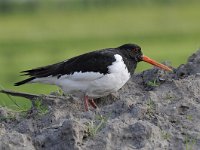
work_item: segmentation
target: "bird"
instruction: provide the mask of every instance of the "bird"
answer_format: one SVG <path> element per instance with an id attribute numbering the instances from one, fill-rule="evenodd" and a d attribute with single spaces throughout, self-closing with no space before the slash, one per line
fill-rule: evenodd
<path id="1" fill-rule="evenodd" d="M 107 48 L 94 51 L 70 58 L 61 62 L 24 71 L 22 71 L 23 75 L 29 76 L 28 78 L 19 82 L 15 83 L 15 86 L 19 86 L 28 83 L 39 83 L 56 85 L 61 88 L 64 94 L 69 94 L 84 100 L 85 111 L 89 111 L 89 103 L 96 110 L 97 106 L 93 99 L 95 99 L 106 96 L 117 91 L 124 86 L 129 79 L 133 76 L 135 70 L 138 63 L 142 61 L 146 62 L 167 71 L 172 71 L 171 68 L 156 61 L 144 55 L 141 50 L 141 47 L 136 44 L 125 44 L 115 48 Z"/>

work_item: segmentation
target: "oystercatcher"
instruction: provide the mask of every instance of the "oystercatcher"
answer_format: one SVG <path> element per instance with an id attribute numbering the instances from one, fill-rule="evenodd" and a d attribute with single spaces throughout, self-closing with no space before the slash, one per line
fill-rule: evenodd
<path id="1" fill-rule="evenodd" d="M 58 86 L 62 89 L 65 94 L 70 94 L 74 96 L 84 98 L 85 111 L 88 111 L 88 102 L 93 108 L 97 108 L 97 106 L 92 99 L 102 97 L 114 92 L 118 91 L 130 78 L 133 74 L 138 62 L 144 61 L 153 65 L 161 68 L 168 71 L 172 71 L 170 68 L 153 60 L 148 57 L 142 54 L 140 46 L 133 44 L 125 44 L 121 46 L 116 48 L 108 48 L 91 52 L 74 57 L 68 60 L 63 61 L 58 63 L 34 69 L 24 71 L 20 72 L 25 74 L 23 75 L 28 75 L 30 77 L 28 79 L 15 83 L 15 87 L 27 83 L 38 83 L 53 84 Z"/>

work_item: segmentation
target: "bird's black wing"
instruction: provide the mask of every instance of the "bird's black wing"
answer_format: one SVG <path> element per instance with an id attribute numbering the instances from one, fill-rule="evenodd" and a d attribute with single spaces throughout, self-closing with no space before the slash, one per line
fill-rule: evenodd
<path id="1" fill-rule="evenodd" d="M 108 73 L 108 66 L 110 66 L 115 60 L 114 55 L 112 50 L 111 48 L 109 52 L 109 50 L 104 51 L 106 50 L 96 51 L 92 52 L 81 55 L 62 62 L 46 66 L 37 68 L 35 69 L 23 71 L 22 73 L 25 73 L 25 75 L 29 75 L 31 77 L 38 78 L 52 76 L 57 76 L 59 79 L 59 76 L 65 75 L 69 75 L 74 73 L 75 72 L 98 72 L 104 74 Z"/>

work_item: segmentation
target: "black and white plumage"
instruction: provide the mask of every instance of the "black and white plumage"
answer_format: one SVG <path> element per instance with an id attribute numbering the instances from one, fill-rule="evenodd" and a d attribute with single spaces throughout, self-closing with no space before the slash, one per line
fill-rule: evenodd
<path id="1" fill-rule="evenodd" d="M 126 44 L 116 48 L 109 48 L 95 51 L 78 56 L 72 58 L 59 63 L 30 70 L 25 71 L 21 72 L 31 77 L 22 81 L 14 84 L 17 86 L 27 83 L 38 83 L 54 84 L 58 86 L 62 89 L 65 94 L 71 94 L 80 97 L 84 97 L 86 110 L 88 110 L 88 101 L 93 107 L 97 107 L 92 98 L 98 98 L 109 94 L 117 91 L 129 80 L 135 69 L 138 62 L 141 61 L 145 61 L 141 49 L 138 45 L 132 44 Z M 167 70 L 167 68 L 163 68 L 158 62 L 157 66 Z M 154 63 L 148 62 L 152 64 Z"/>

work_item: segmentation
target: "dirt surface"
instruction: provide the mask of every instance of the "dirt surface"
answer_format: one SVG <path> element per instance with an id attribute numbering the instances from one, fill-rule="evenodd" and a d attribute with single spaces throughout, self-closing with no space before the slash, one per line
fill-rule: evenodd
<path id="1" fill-rule="evenodd" d="M 111 150 L 109 149 L 120 150 L 140 149 L 144 150 L 151 149 L 161 150 L 165 149 L 174 150 L 196 150 L 200 149 L 200 51 L 198 51 L 189 58 L 187 63 L 175 69 L 173 73 L 168 73 L 155 68 L 143 72 L 132 77 L 128 83 L 118 92 L 103 98 L 95 100 L 100 109 L 84 112 L 83 106 L 83 102 L 79 100 L 74 100 L 67 96 L 65 100 L 46 101 L 44 99 L 42 104 L 39 103 L 28 112 L 16 114 L 4 108 L 0 108 L 0 149 L 5 150 L 70 150 Z"/>

